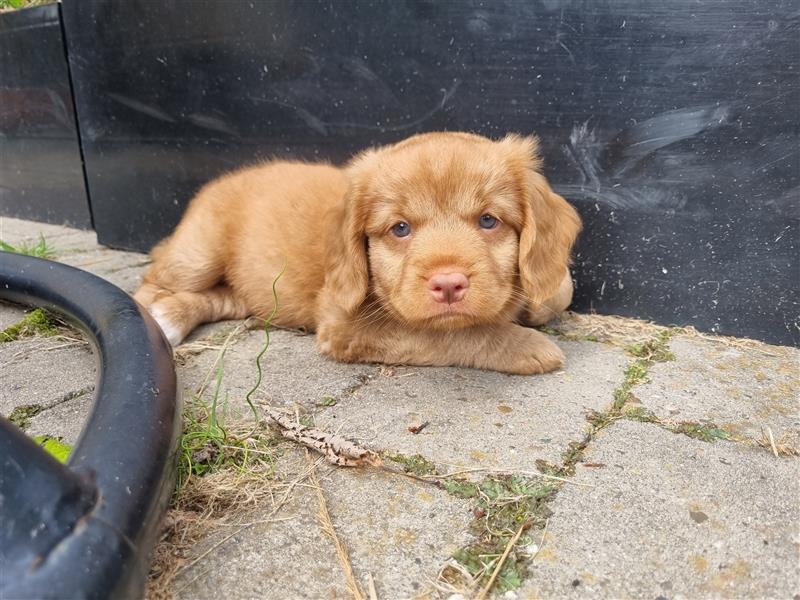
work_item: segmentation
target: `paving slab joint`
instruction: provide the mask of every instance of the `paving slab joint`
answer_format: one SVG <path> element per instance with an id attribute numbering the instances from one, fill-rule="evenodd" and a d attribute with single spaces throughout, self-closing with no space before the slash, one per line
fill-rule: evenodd
<path id="1" fill-rule="evenodd" d="M 83 396 L 94 391 L 96 385 L 92 384 L 79 389 L 70 391 L 49 402 L 42 404 L 28 404 L 19 406 L 13 409 L 8 415 L 8 419 L 24 431 L 29 427 L 33 418 L 59 405 Z"/>
<path id="2" fill-rule="evenodd" d="M 576 464 L 581 461 L 589 445 L 599 432 L 618 420 L 624 418 L 627 407 L 638 402 L 632 390 L 637 386 L 649 382 L 648 371 L 654 363 L 675 360 L 675 356 L 669 349 L 669 341 L 676 331 L 669 329 L 662 329 L 644 342 L 627 345 L 624 350 L 633 357 L 626 368 L 622 383 L 614 390 L 612 404 L 604 411 L 590 411 L 586 417 L 589 427 L 580 440 L 570 442 L 562 455 L 562 465 L 554 465 L 542 460 L 536 461 L 537 467 L 541 472 L 564 477 L 574 476 Z"/>

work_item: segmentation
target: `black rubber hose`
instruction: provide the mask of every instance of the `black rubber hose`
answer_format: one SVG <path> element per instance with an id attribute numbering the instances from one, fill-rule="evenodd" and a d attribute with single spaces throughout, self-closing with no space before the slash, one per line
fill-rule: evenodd
<path id="1" fill-rule="evenodd" d="M 0 256 L 0 298 L 23 304 L 41 306 L 62 315 L 86 332 L 96 348 L 100 364 L 94 407 L 64 468 L 27 440 L 6 421 L 0 427 L 0 575 L 0 598 L 109 598 L 141 597 L 157 528 L 174 486 L 174 460 L 180 421 L 180 406 L 171 349 L 155 322 L 129 295 L 106 281 L 78 269 L 50 261 L 2 252 Z"/>

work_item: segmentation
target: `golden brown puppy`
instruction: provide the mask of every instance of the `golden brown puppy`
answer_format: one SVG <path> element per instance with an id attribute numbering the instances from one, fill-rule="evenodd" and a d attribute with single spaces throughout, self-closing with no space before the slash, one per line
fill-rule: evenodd
<path id="1" fill-rule="evenodd" d="M 153 263 L 135 297 L 153 314 L 172 344 L 177 344 L 199 323 L 255 315 L 266 319 L 273 309 L 272 283 L 285 264 L 285 271 L 277 285 L 279 309 L 274 323 L 287 327 L 303 327 L 316 332 L 320 351 L 341 361 L 470 366 L 520 374 L 543 373 L 560 367 L 564 358 L 559 348 L 543 334 L 517 323 L 541 324 L 568 306 L 573 292 L 568 269 L 570 251 L 581 225 L 575 209 L 551 190 L 540 170 L 536 139 L 510 135 L 499 141 L 464 133 L 432 133 L 415 136 L 395 145 L 364 151 L 342 169 L 326 164 L 271 162 L 234 172 L 208 184 L 196 195 L 175 232 L 152 251 Z"/>

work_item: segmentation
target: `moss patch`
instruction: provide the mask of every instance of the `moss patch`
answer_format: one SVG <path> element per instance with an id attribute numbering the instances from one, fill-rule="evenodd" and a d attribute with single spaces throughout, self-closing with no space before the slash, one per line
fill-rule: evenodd
<path id="1" fill-rule="evenodd" d="M 58 439 L 43 435 L 35 436 L 32 438 L 49 453 L 61 463 L 66 463 L 71 452 L 72 448 Z"/>
<path id="2" fill-rule="evenodd" d="M 381 454 L 382 457 L 398 464 L 402 466 L 405 472 L 420 476 L 430 475 L 436 473 L 436 468 L 434 464 L 418 454 L 409 456 L 401 454 L 395 454 L 386 452 Z"/>
<path id="3" fill-rule="evenodd" d="M 24 431 L 30 426 L 31 419 L 40 413 L 46 407 L 36 404 L 18 406 L 12 410 L 8 417 L 9 420 Z"/>
<path id="4" fill-rule="evenodd" d="M 11 342 L 24 338 L 37 335 L 48 336 L 53 336 L 58 334 L 58 329 L 56 325 L 56 319 L 49 313 L 43 309 L 37 308 L 25 315 L 25 317 L 18 322 L 0 331 L 0 343 Z"/>

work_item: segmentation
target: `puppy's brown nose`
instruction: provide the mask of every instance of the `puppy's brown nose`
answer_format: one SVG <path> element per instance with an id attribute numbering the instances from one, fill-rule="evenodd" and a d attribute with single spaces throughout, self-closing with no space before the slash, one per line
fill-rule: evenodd
<path id="1" fill-rule="evenodd" d="M 451 304 L 458 302 L 464 298 L 467 289 L 470 285 L 469 279 L 463 273 L 455 272 L 447 273 L 436 273 L 429 278 L 427 284 L 429 290 L 436 302 Z"/>

